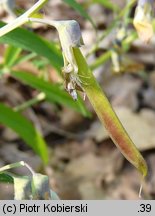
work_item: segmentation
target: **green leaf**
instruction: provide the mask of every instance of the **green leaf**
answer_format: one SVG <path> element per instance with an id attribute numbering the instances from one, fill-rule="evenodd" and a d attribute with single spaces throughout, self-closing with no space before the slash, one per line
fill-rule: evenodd
<path id="1" fill-rule="evenodd" d="M 109 0 L 92 0 L 93 3 L 99 3 L 103 5 L 105 7 L 114 11 L 119 11 L 119 9 L 117 5 Z"/>
<path id="2" fill-rule="evenodd" d="M 81 16 L 82 16 L 86 19 L 90 21 L 94 28 L 96 29 L 96 26 L 93 20 L 92 19 L 81 5 L 74 0 L 64 0 L 65 4 L 66 3 L 78 12 L 79 12 Z"/>
<path id="3" fill-rule="evenodd" d="M 18 28 L 14 30 L 2 37 L 0 37 L 0 43 L 3 43 L 12 45 L 22 49 L 37 53 L 39 55 L 44 57 L 48 59 L 53 66 L 54 67 L 59 71 L 63 64 L 61 53 L 57 48 L 55 44 L 56 43 L 50 42 L 50 43 L 47 41 L 36 35 L 36 34 L 25 29 L 19 28 Z M 0 27 L 4 26 L 4 23 L 0 22 Z"/>
<path id="4" fill-rule="evenodd" d="M 26 55 L 18 56 L 20 57 L 16 60 L 15 64 L 19 64 L 20 62 L 20 64 L 26 61 L 29 61 L 35 59 L 37 56 L 37 54 L 32 52 L 33 53 L 30 53 Z M 48 61 L 48 60 L 47 59 L 47 61 Z"/>
<path id="5" fill-rule="evenodd" d="M 11 174 L 7 173 L 0 173 L 0 183 L 7 183 L 12 184 L 13 182 L 13 176 L 12 178 Z"/>
<path id="6" fill-rule="evenodd" d="M 39 78 L 36 76 L 26 72 L 19 72 L 15 71 L 11 73 L 14 77 L 27 84 L 34 88 L 38 89 L 40 91 L 45 93 L 46 94 L 46 98 L 49 102 L 54 103 L 56 103 L 67 106 L 79 112 L 85 116 L 90 117 L 90 114 L 86 108 L 81 98 L 79 97 L 78 101 L 74 101 L 65 91 L 60 88 L 60 85 L 55 84 L 42 80 L 44 79 Z"/>
<path id="7" fill-rule="evenodd" d="M 16 62 L 22 50 L 21 48 L 12 46 L 11 44 L 10 46 L 8 46 L 5 52 L 4 59 L 4 65 L 8 67 L 12 67 Z"/>
<path id="8" fill-rule="evenodd" d="M 42 160 L 46 163 L 48 162 L 48 154 L 46 144 L 40 133 L 35 129 L 31 122 L 26 119 L 25 117 L 18 113 L 12 110 L 12 109 L 5 105 L 1 103 L 0 104 L 0 123 L 1 123 L 15 131 L 36 153 L 41 156 Z"/>

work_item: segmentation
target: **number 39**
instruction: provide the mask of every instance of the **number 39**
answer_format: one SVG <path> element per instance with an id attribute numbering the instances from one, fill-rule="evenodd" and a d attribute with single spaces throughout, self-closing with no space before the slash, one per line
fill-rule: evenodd
<path id="1" fill-rule="evenodd" d="M 141 210 L 140 208 L 140 212 L 151 212 L 151 205 L 149 204 L 140 204 Z"/>

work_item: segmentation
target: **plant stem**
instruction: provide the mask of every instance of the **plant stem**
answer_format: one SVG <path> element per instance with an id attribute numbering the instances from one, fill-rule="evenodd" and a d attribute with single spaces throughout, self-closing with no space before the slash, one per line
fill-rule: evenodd
<path id="1" fill-rule="evenodd" d="M 106 31 L 103 32 L 97 40 L 95 44 L 87 54 L 86 57 L 88 57 L 92 54 L 98 49 L 99 45 L 108 34 L 112 32 L 110 31 L 112 31 L 114 27 L 116 27 L 122 18 L 124 15 L 125 17 L 126 12 L 127 14 L 128 12 L 133 5 L 135 4 L 136 0 L 131 0 L 131 2 L 130 0 L 124 8 L 118 15 L 117 17 Z"/>
<path id="2" fill-rule="evenodd" d="M 147 166 L 145 161 L 140 153 L 132 141 L 124 128 L 118 118 L 106 96 L 102 91 L 95 78 L 89 68 L 79 48 L 75 47 L 73 47 L 73 54 L 76 60 L 76 61 L 78 68 L 78 75 L 81 82 L 82 87 L 86 93 L 100 120 L 109 132 L 111 138 L 116 145 L 120 150 L 125 157 L 129 161 L 141 172 L 143 176 L 146 176 L 147 172 Z M 57 27 L 57 21 L 51 21 L 39 19 L 29 18 L 29 21 L 38 22 L 44 23 L 50 25 Z M 104 59 L 100 59 L 103 61 L 110 57 L 110 53 L 108 52 L 104 57 Z M 98 66 L 99 63 L 100 65 L 100 61 L 94 67 Z"/>
<path id="3" fill-rule="evenodd" d="M 0 37 L 1 37 L 11 31 L 18 27 L 19 27 L 27 22 L 28 22 L 28 18 L 38 11 L 48 0 L 39 0 L 38 2 L 22 15 L 8 24 L 1 28 L 0 29 Z"/>
<path id="4" fill-rule="evenodd" d="M 104 64 L 109 58 L 110 60 L 111 54 L 111 50 L 109 50 L 107 51 L 98 58 L 90 65 L 90 69 L 93 70 L 97 68 L 102 64 Z"/>
<path id="5" fill-rule="evenodd" d="M 5 171 L 9 169 L 17 168 L 23 166 L 25 166 L 25 162 L 23 161 L 19 161 L 21 162 L 18 162 L 4 166 L 1 168 L 0 169 L 0 173 Z"/>
<path id="6" fill-rule="evenodd" d="M 29 17 L 28 20 L 28 21 L 32 22 L 36 22 L 48 25 L 55 27 L 56 27 L 56 25 L 59 21 L 46 20 L 46 19 L 33 18 Z"/>
<path id="7" fill-rule="evenodd" d="M 24 103 L 20 105 L 15 107 L 14 110 L 15 111 L 19 112 L 20 111 L 24 110 L 29 107 L 39 102 L 40 102 L 45 99 L 46 96 L 45 93 L 42 92 L 40 93 L 34 98 L 28 101 L 27 101 Z"/>
<path id="8" fill-rule="evenodd" d="M 6 165 L 0 168 L 0 173 L 1 173 L 7 170 L 22 167 L 20 166 L 24 166 L 29 169 L 29 170 L 34 176 L 35 173 L 33 169 L 26 163 L 24 161 L 20 161 L 20 162 L 13 163 L 8 165 Z"/>

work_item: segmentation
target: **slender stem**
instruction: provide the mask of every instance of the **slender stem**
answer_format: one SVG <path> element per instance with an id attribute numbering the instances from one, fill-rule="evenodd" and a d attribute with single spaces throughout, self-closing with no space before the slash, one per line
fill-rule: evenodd
<path id="1" fill-rule="evenodd" d="M 93 70 L 97 68 L 102 64 L 104 64 L 109 58 L 110 60 L 111 54 L 111 50 L 109 50 L 103 54 L 98 58 L 90 65 L 90 69 Z"/>
<path id="2" fill-rule="evenodd" d="M 29 170 L 34 176 L 35 173 L 33 169 L 26 163 L 24 161 L 20 161 L 20 162 L 13 163 L 2 167 L 1 169 L 0 167 L 0 173 L 10 169 L 22 167 L 20 166 L 24 166 L 29 169 Z"/>
<path id="3" fill-rule="evenodd" d="M 44 100 L 46 96 L 45 93 L 42 92 L 40 93 L 34 98 L 28 101 L 27 101 L 24 103 L 20 105 L 15 107 L 14 110 L 15 111 L 19 112 L 20 111 L 24 110 L 29 107 L 35 104 Z"/>
<path id="4" fill-rule="evenodd" d="M 86 56 L 88 57 L 92 54 L 97 50 L 99 45 L 108 34 L 111 33 L 112 29 L 118 24 L 118 21 L 119 23 L 121 18 L 122 20 L 123 15 L 124 17 L 127 12 L 128 14 L 128 10 L 135 4 L 136 0 L 132 0 L 128 2 L 128 3 L 122 11 L 121 9 L 121 11 L 117 17 L 107 30 L 103 32 L 103 35 L 102 33 L 95 44 L 87 54 Z"/>
<path id="5" fill-rule="evenodd" d="M 29 17 L 38 11 L 48 0 L 39 0 L 38 2 L 22 15 L 8 24 L 1 28 L 0 29 L 0 37 L 1 37 L 11 31 L 18 27 L 19 27 L 27 22 L 28 22 L 28 17 Z"/>
<path id="6" fill-rule="evenodd" d="M 30 167 L 25 161 L 24 163 L 25 167 L 29 169 L 28 170 L 32 173 L 30 174 L 35 175 L 36 174 L 34 170 L 33 171 L 32 167 Z"/>
<path id="7" fill-rule="evenodd" d="M 56 27 L 58 21 L 47 20 L 45 19 L 33 18 L 29 17 L 28 20 L 28 21 L 32 22 L 36 22 L 48 25 L 55 27 Z"/>
<path id="8" fill-rule="evenodd" d="M 22 16 L 19 17 L 8 24 L 1 28 L 0 29 L 0 37 L 1 37 L 13 30 L 18 27 L 19 27 L 27 22 L 27 17 L 26 17 L 22 15 Z"/>
<path id="9" fill-rule="evenodd" d="M 110 59 L 111 55 L 111 50 L 109 50 L 107 51 L 100 56 L 90 65 L 90 69 L 93 70 L 94 70 L 99 67 L 99 66 L 103 64 Z M 126 47 L 129 47 L 132 42 L 137 38 L 137 35 L 135 31 L 134 33 L 132 32 L 131 34 L 122 41 L 122 46 L 125 47 L 121 49 L 125 49 L 122 51 L 126 51 Z"/>
<path id="10" fill-rule="evenodd" d="M 48 0 L 38 0 L 40 1 L 36 2 L 36 4 L 32 6 L 29 10 L 24 13 L 23 16 L 25 13 L 25 16 L 29 17 L 36 13 L 37 12 L 42 8 L 44 4 L 48 2 Z"/>
<path id="11" fill-rule="evenodd" d="M 90 50 L 86 55 L 86 57 L 88 57 L 93 54 L 97 49 L 98 51 L 99 45 L 104 38 L 110 33 L 111 33 L 111 32 L 116 25 L 117 25 L 118 21 L 119 20 L 115 20 L 106 31 L 103 32 L 103 34 L 101 34 L 98 38 L 96 42 Z"/>
<path id="12" fill-rule="evenodd" d="M 25 162 L 23 161 L 19 161 L 21 162 L 18 162 L 4 166 L 1 168 L 0 169 L 0 173 L 5 171 L 9 169 L 17 168 L 23 166 L 25 166 Z"/>

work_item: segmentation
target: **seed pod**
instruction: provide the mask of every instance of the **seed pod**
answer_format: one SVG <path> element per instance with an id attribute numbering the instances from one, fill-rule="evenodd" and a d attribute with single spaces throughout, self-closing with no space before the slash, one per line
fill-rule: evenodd
<path id="1" fill-rule="evenodd" d="M 113 141 L 127 160 L 135 166 L 140 172 L 143 176 L 147 176 L 147 165 L 144 159 L 130 138 L 125 129 L 121 123 L 107 98 L 103 91 L 101 89 L 92 73 L 89 68 L 79 48 L 73 48 L 74 54 L 77 61 L 77 66 L 78 64 L 79 71 L 78 75 L 80 76 L 82 83 L 83 89 L 85 90 L 86 94 L 98 116 L 100 120 L 106 128 L 109 133 L 110 136 Z M 83 84 L 87 82 L 87 84 Z"/>

